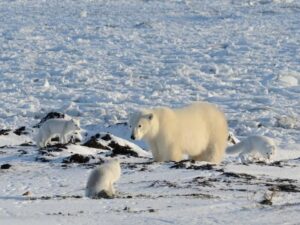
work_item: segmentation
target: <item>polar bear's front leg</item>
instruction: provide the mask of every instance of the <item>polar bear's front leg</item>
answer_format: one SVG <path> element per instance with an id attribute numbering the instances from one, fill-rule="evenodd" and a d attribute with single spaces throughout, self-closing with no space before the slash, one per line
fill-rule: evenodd
<path id="1" fill-rule="evenodd" d="M 183 159 L 183 155 L 180 149 L 177 145 L 173 144 L 175 145 L 171 145 L 164 150 L 163 161 L 175 161 L 177 162 L 182 160 Z"/>
<path id="2" fill-rule="evenodd" d="M 115 195 L 115 190 L 113 186 L 113 183 L 111 182 L 110 181 L 109 185 L 108 189 L 109 187 L 108 194 L 111 196 Z"/>
<path id="3" fill-rule="evenodd" d="M 163 161 L 163 160 L 160 153 L 158 148 L 156 144 L 157 143 L 149 143 L 151 152 L 152 152 L 153 157 L 154 161 L 159 162 Z"/>

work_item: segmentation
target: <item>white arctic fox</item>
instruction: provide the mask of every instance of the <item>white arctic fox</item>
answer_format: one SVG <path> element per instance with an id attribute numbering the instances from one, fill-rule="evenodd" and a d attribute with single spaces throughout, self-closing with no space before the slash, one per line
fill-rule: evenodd
<path id="1" fill-rule="evenodd" d="M 247 161 L 268 160 L 272 160 L 274 156 L 276 153 L 276 145 L 273 139 L 263 136 L 250 136 L 244 140 L 232 146 L 228 147 L 227 146 L 226 153 L 232 154 L 236 153 L 240 153 L 239 156 L 243 162 Z"/>
<path id="2" fill-rule="evenodd" d="M 67 135 L 74 132 L 78 130 L 80 130 L 79 121 L 75 121 L 74 119 L 69 120 L 59 119 L 49 119 L 41 125 L 40 129 L 39 127 L 39 132 L 36 138 L 36 142 L 39 147 L 46 147 L 48 142 L 55 136 L 58 136 L 61 143 L 67 143 Z"/>
<path id="3" fill-rule="evenodd" d="M 101 194 L 105 194 L 106 197 L 113 197 L 115 194 L 115 190 L 113 186 L 114 182 L 115 182 L 120 178 L 121 172 L 120 164 L 118 159 L 113 159 L 104 163 L 90 173 L 86 187 L 86 196 L 92 198 L 100 198 Z"/>

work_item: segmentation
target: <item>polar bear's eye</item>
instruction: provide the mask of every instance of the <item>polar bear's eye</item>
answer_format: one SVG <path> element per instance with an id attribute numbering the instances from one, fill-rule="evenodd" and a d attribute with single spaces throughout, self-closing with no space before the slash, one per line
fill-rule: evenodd
<path id="1" fill-rule="evenodd" d="M 139 128 L 143 127 L 141 126 L 143 125 L 138 125 Z"/>

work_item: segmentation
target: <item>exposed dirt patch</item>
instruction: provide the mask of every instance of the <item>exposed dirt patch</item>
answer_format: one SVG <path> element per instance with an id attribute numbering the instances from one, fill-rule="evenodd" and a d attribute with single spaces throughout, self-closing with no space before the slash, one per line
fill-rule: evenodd
<path id="1" fill-rule="evenodd" d="M 103 140 L 108 141 L 112 140 L 112 136 L 111 138 L 110 134 L 107 134 L 102 137 L 100 138 Z"/>
<path id="2" fill-rule="evenodd" d="M 34 143 L 30 142 L 28 142 L 20 144 L 20 146 L 36 146 L 32 144 Z"/>
<path id="3" fill-rule="evenodd" d="M 8 135 L 11 130 L 9 129 L 1 129 L 0 131 L 0 135 Z"/>
<path id="4" fill-rule="evenodd" d="M 268 189 L 272 191 L 288 192 L 300 192 L 300 187 L 296 185 L 292 184 L 277 184 L 272 187 Z"/>
<path id="5" fill-rule="evenodd" d="M 83 144 L 83 146 L 84 146 L 92 148 L 100 149 L 105 150 L 110 150 L 110 148 L 106 146 L 105 146 L 98 141 L 99 137 L 100 139 L 100 134 L 95 134 L 97 135 L 92 136 L 88 141 Z"/>
<path id="6" fill-rule="evenodd" d="M 44 163 L 48 162 L 52 161 L 51 160 L 45 157 L 37 157 L 36 156 L 35 161 L 40 162 L 44 162 Z"/>
<path id="7" fill-rule="evenodd" d="M 63 144 L 57 143 L 58 144 L 51 145 L 47 145 L 47 147 L 41 148 L 40 151 L 55 152 L 61 152 L 65 149 L 67 149 L 67 144 Z"/>
<path id="8" fill-rule="evenodd" d="M 208 187 L 214 187 L 214 186 L 210 180 L 204 177 L 195 177 L 195 179 L 194 177 L 192 181 L 194 184 L 195 182 L 197 186 Z"/>
<path id="9" fill-rule="evenodd" d="M 88 163 L 90 159 L 90 157 L 88 156 L 86 156 L 78 154 L 74 154 L 68 157 L 63 160 L 63 163 L 80 163 L 80 164 L 84 163 Z"/>
<path id="10" fill-rule="evenodd" d="M 27 198 L 26 196 L 26 199 L 31 200 L 45 200 L 58 199 L 56 200 L 65 199 L 79 199 L 83 197 L 84 196 L 76 195 L 69 195 L 71 196 L 65 195 L 56 195 L 52 196 L 47 196 L 35 197 L 31 197 L 31 196 Z"/>
<path id="11" fill-rule="evenodd" d="M 8 164 L 2 164 L 1 167 L 1 169 L 8 169 L 12 167 L 12 165 Z"/>
<path id="12" fill-rule="evenodd" d="M 19 151 L 18 149 L 18 153 L 21 155 L 29 154 L 28 153 L 28 152 L 24 150 L 20 149 Z"/>
<path id="13" fill-rule="evenodd" d="M 138 156 L 137 152 L 133 151 L 129 146 L 124 146 L 120 145 L 116 142 L 115 141 L 111 141 L 108 146 L 112 149 L 112 153 L 111 156 L 113 157 L 117 155 L 125 155 L 129 156 L 138 157 Z"/>
<path id="14" fill-rule="evenodd" d="M 151 187 L 168 187 L 177 188 L 179 187 L 176 183 L 165 180 L 159 181 L 161 180 L 156 180 L 158 181 L 155 181 L 148 186 Z"/>
<path id="15" fill-rule="evenodd" d="M 23 135 L 30 134 L 26 131 L 26 127 L 24 126 L 21 127 L 13 131 L 13 133 L 16 133 L 14 134 L 21 136 L 19 135 Z"/>
<path id="16" fill-rule="evenodd" d="M 248 180 L 256 179 L 256 177 L 255 176 L 243 173 L 226 172 L 223 172 L 222 175 L 226 177 L 237 178 Z"/>
<path id="17" fill-rule="evenodd" d="M 185 169 L 202 170 L 214 170 L 220 172 L 224 172 L 223 169 L 218 169 L 214 167 L 216 166 L 212 164 L 196 165 L 194 160 L 181 160 L 183 161 L 175 162 L 174 161 L 174 165 L 173 165 L 169 168 L 181 169 Z"/>

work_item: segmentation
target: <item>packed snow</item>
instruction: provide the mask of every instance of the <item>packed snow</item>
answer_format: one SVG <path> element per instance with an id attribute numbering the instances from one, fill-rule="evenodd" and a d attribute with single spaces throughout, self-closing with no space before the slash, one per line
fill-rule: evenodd
<path id="1" fill-rule="evenodd" d="M 41 1 L 37 0 L 0 0 L 0 7 L 0 188 L 0 224 L 90 224 L 280 224 L 299 224 L 300 218 L 300 29 L 300 2 L 296 0 L 201 0 L 96 0 Z M 276 157 L 270 162 L 245 162 L 236 155 L 227 155 L 220 165 L 189 161 L 155 163 L 147 145 L 143 142 L 130 140 L 130 132 L 126 124 L 129 113 L 137 109 L 161 106 L 180 107 L 198 100 L 208 101 L 219 106 L 225 113 L 234 138 L 242 140 L 254 135 L 264 135 L 275 140 L 277 147 Z M 80 120 L 81 130 L 67 146 L 58 144 L 40 150 L 35 144 L 34 138 L 38 131 L 38 123 L 50 112 L 56 112 Z M 85 186 L 90 172 L 105 160 L 116 156 L 121 162 L 121 178 L 116 184 L 117 196 L 112 199 L 92 199 L 85 197 Z"/>

